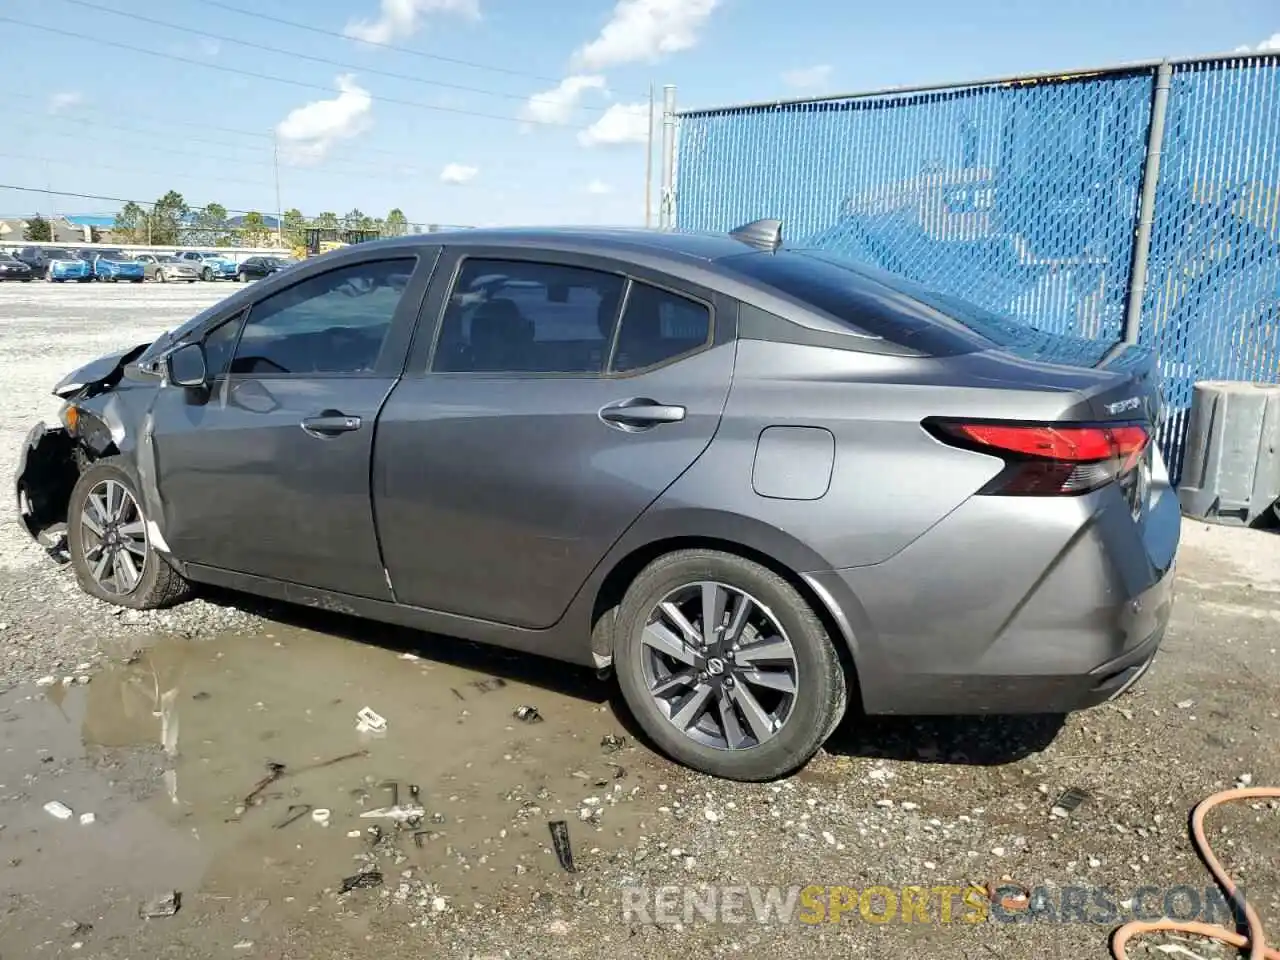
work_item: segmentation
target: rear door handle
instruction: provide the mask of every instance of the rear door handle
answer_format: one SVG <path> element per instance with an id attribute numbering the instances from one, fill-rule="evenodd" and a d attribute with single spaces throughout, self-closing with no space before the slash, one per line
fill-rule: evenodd
<path id="1" fill-rule="evenodd" d="M 685 419 L 686 410 L 685 406 L 664 404 L 652 399 L 651 398 L 631 398 L 606 405 L 598 411 L 600 419 L 610 426 L 632 431 L 646 429 L 662 424 L 681 422 Z"/>
<path id="2" fill-rule="evenodd" d="M 362 425 L 362 419 L 357 416 L 349 416 L 337 411 L 326 411 L 321 414 L 304 419 L 300 425 L 304 432 L 318 438 L 326 438 L 336 436 L 343 433 L 352 432 L 360 429 Z"/>

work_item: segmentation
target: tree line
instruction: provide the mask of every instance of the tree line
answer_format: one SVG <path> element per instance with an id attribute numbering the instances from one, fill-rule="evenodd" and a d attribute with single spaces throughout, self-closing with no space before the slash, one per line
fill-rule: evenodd
<path id="1" fill-rule="evenodd" d="M 124 244 L 148 244 L 162 246 L 262 247 L 275 245 L 278 237 L 289 249 L 304 244 L 306 231 L 311 228 L 334 230 L 376 230 L 383 236 L 398 236 L 408 233 L 408 221 L 402 210 L 394 207 L 384 218 L 375 218 L 356 208 L 341 216 L 331 211 L 308 218 L 295 208 L 283 212 L 278 230 L 261 212 L 251 211 L 233 219 L 223 205 L 212 203 L 196 208 L 190 206 L 179 191 L 170 190 L 148 207 L 133 201 L 126 203 L 116 215 L 110 231 L 113 242 Z M 27 222 L 25 239 L 32 242 L 52 241 L 52 226 L 48 219 L 37 216 Z M 94 227 L 92 240 L 98 243 L 102 231 Z"/>

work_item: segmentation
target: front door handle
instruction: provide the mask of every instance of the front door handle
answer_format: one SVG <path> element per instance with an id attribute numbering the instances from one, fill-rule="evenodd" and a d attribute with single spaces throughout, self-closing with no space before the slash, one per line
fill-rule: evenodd
<path id="1" fill-rule="evenodd" d="M 609 404 L 600 409 L 599 414 L 600 419 L 610 426 L 632 431 L 648 429 L 661 424 L 681 422 L 685 419 L 686 410 L 685 406 L 664 404 L 652 399 L 640 397 L 628 399 Z"/>
<path id="2" fill-rule="evenodd" d="M 362 425 L 362 419 L 357 416 L 349 416 L 337 411 L 331 411 L 327 410 L 318 415 L 304 419 L 300 425 L 304 432 L 318 438 L 326 438 L 336 436 L 340 434 L 359 430 Z"/>

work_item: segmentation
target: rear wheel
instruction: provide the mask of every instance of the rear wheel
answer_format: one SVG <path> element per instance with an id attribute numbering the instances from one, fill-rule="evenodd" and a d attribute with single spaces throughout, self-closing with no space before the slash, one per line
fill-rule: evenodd
<path id="1" fill-rule="evenodd" d="M 213 281 L 214 277 L 212 269 L 206 266 L 201 273 L 201 279 L 207 282 Z"/>
<path id="2" fill-rule="evenodd" d="M 673 552 L 650 563 L 631 584 L 619 608 L 616 624 L 615 669 L 623 696 L 641 726 L 664 752 L 680 763 L 715 776 L 744 781 L 767 780 L 786 775 L 808 763 L 846 711 L 847 693 L 839 658 L 820 620 L 799 593 L 782 577 L 754 561 L 719 551 L 695 549 Z"/>
<path id="3" fill-rule="evenodd" d="M 68 513 L 68 545 L 77 580 L 84 591 L 105 602 L 135 609 L 152 609 L 170 605 L 189 597 L 190 585 L 151 545 L 135 472 L 117 456 L 97 461 L 84 470 L 73 490 Z"/>

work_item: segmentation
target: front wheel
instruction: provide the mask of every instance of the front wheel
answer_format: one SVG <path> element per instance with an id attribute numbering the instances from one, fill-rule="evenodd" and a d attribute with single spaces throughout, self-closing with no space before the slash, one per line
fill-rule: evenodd
<path id="1" fill-rule="evenodd" d="M 614 665 L 621 691 L 636 720 L 662 750 L 684 765 L 715 776 L 742 781 L 763 781 L 786 775 L 807 764 L 838 724 L 847 705 L 847 689 L 839 658 L 819 618 L 791 584 L 768 568 L 739 556 L 714 550 L 690 549 L 661 556 L 642 571 L 629 588 L 617 611 Z"/>
<path id="2" fill-rule="evenodd" d="M 136 609 L 153 609 L 171 605 L 190 596 L 190 586 L 151 545 L 137 480 L 133 470 L 118 456 L 97 461 L 84 470 L 73 490 L 68 513 L 68 546 L 78 582 L 86 593 L 111 604 Z"/>
<path id="3" fill-rule="evenodd" d="M 207 282 L 211 282 L 214 278 L 213 272 L 211 268 L 205 267 L 201 273 L 201 279 Z"/>

